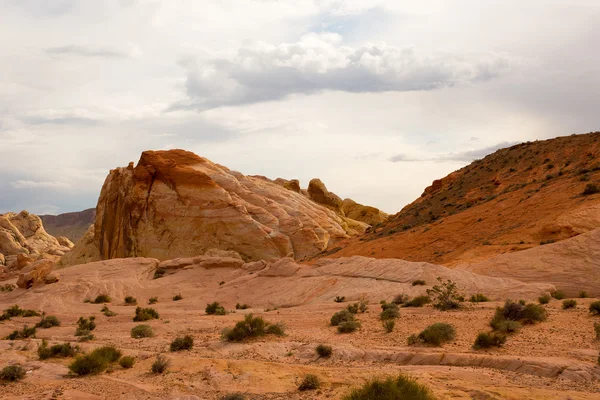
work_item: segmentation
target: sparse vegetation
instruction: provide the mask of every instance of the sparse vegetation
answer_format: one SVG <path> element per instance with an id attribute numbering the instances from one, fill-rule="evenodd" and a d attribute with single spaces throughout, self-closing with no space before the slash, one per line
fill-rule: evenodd
<path id="1" fill-rule="evenodd" d="M 104 371 L 108 366 L 111 363 L 117 362 L 121 356 L 121 352 L 113 346 L 104 346 L 94 350 L 89 354 L 78 356 L 69 366 L 69 370 L 74 373 L 81 376 L 88 375 L 98 374 Z"/>
<path id="2" fill-rule="evenodd" d="M 173 297 L 173 301 L 178 301 L 183 299 L 182 295 L 180 294 L 178 294 Z"/>
<path id="3" fill-rule="evenodd" d="M 470 302 L 475 303 L 483 302 L 487 302 L 490 300 L 486 296 L 480 293 L 479 293 L 472 295 L 470 299 Z"/>
<path id="4" fill-rule="evenodd" d="M 135 363 L 135 358 L 131 356 L 124 356 L 119 360 L 119 364 L 122 368 L 127 369 L 128 369 L 132 368 Z"/>
<path id="5" fill-rule="evenodd" d="M 86 336 L 90 335 L 90 332 L 94 330 L 96 327 L 95 321 L 95 317 L 93 316 L 88 317 L 90 318 L 86 318 L 80 317 L 77 322 L 78 325 L 75 334 L 75 336 Z"/>
<path id="6" fill-rule="evenodd" d="M 412 286 L 424 286 L 426 285 L 426 281 L 422 280 L 416 280 L 412 282 Z"/>
<path id="7" fill-rule="evenodd" d="M 137 299 L 131 296 L 126 296 L 128 297 L 125 297 L 124 301 L 126 305 L 137 305 Z"/>
<path id="8" fill-rule="evenodd" d="M 563 301 L 562 306 L 563 309 L 567 309 L 576 308 L 577 304 L 577 301 L 573 299 L 568 299 Z"/>
<path id="9" fill-rule="evenodd" d="M 7 309 L 6 308 L 1 316 L 0 314 L 0 321 L 9 320 L 14 317 L 26 317 L 41 316 L 38 312 L 34 310 L 30 310 L 22 309 L 17 305 L 13 305 Z"/>
<path id="10" fill-rule="evenodd" d="M 232 394 L 228 394 L 222 397 L 221 396 L 221 400 L 244 400 L 246 399 L 244 395 L 240 393 L 230 393 Z"/>
<path id="11" fill-rule="evenodd" d="M 158 355 L 151 367 L 151 371 L 156 374 L 161 374 L 165 372 L 166 372 L 170 365 L 170 360 L 169 360 L 163 355 Z"/>
<path id="12" fill-rule="evenodd" d="M 145 308 L 137 307 L 135 313 L 135 315 L 133 319 L 134 322 L 141 322 L 154 319 L 159 319 L 159 315 L 157 311 L 155 309 L 151 308 Z"/>
<path id="13" fill-rule="evenodd" d="M 442 311 L 446 311 L 452 309 L 456 309 L 460 307 L 460 303 L 462 296 L 459 294 L 455 283 L 450 280 L 443 282 L 441 278 L 438 278 L 439 285 L 434 285 L 432 289 L 428 289 L 427 293 L 430 298 L 434 308 Z"/>
<path id="14" fill-rule="evenodd" d="M 189 335 L 187 335 L 183 337 L 178 337 L 173 340 L 170 345 L 170 351 L 173 352 L 185 350 L 189 350 L 193 347 L 194 341 L 193 337 Z"/>
<path id="15" fill-rule="evenodd" d="M 110 303 L 111 302 L 111 298 L 107 295 L 103 294 L 102 295 L 98 295 L 92 302 L 94 304 Z"/>
<path id="16" fill-rule="evenodd" d="M 226 311 L 224 307 L 222 306 L 217 302 L 212 302 L 214 303 L 207 304 L 205 311 L 207 315 L 225 315 Z"/>
<path id="17" fill-rule="evenodd" d="M 382 326 L 383 324 L 384 329 L 387 333 L 391 333 L 394 329 L 395 325 L 395 320 L 393 319 L 390 319 L 382 321 Z"/>
<path id="18" fill-rule="evenodd" d="M 585 195 L 590 195 L 598 193 L 600 193 L 600 187 L 597 185 L 593 183 L 588 183 L 585 187 L 582 194 Z"/>
<path id="19" fill-rule="evenodd" d="M 325 345 L 321 344 L 317 346 L 316 349 L 317 354 L 321 357 L 327 358 L 331 356 L 333 351 L 332 347 L 327 345 Z"/>
<path id="20" fill-rule="evenodd" d="M 445 343 L 454 339 L 456 335 L 456 330 L 452 325 L 445 323 L 434 323 L 426 328 L 418 335 L 411 335 L 409 342 L 411 345 L 416 343 L 421 342 L 431 345 L 440 346 Z"/>
<path id="21" fill-rule="evenodd" d="M 405 307 L 422 307 L 425 305 L 430 303 L 431 301 L 429 297 L 424 295 L 422 296 L 418 296 L 410 300 L 405 302 L 402 306 Z"/>
<path id="22" fill-rule="evenodd" d="M 556 299 L 559 300 L 563 300 L 566 296 L 564 292 L 560 290 L 556 290 L 556 291 L 551 292 L 551 296 Z"/>
<path id="23" fill-rule="evenodd" d="M 15 285 L 11 284 L 3 284 L 5 285 L 0 285 L 0 293 L 3 292 L 12 292 L 16 287 Z"/>
<path id="24" fill-rule="evenodd" d="M 402 375 L 395 378 L 389 377 L 384 380 L 376 378 L 366 383 L 359 389 L 355 389 L 349 394 L 342 399 L 344 400 L 393 400 L 397 399 L 408 400 L 434 400 L 435 398 L 431 391 L 426 386 L 419 384 L 415 379 Z"/>
<path id="25" fill-rule="evenodd" d="M 108 363 L 117 362 L 122 354 L 120 350 L 113 346 L 104 346 L 94 349 L 90 355 L 101 358 L 105 359 Z"/>
<path id="26" fill-rule="evenodd" d="M 300 384 L 298 389 L 301 391 L 314 390 L 318 389 L 320 387 L 321 383 L 320 379 L 316 376 L 311 374 L 306 374 Z"/>
<path id="27" fill-rule="evenodd" d="M 341 333 L 351 333 L 357 330 L 361 326 L 360 322 L 359 322 L 355 320 L 350 320 L 352 321 L 344 321 L 340 323 L 337 327 L 338 332 Z"/>
<path id="28" fill-rule="evenodd" d="M 355 318 L 353 314 L 347 310 L 343 310 L 338 312 L 337 312 L 332 316 L 330 320 L 330 324 L 333 326 L 337 326 L 341 323 L 347 321 L 354 321 Z"/>
<path id="29" fill-rule="evenodd" d="M 15 382 L 21 380 L 25 377 L 26 373 L 25 369 L 18 365 L 11 365 L 3 368 L 0 372 L 0 380 L 2 381 Z"/>
<path id="30" fill-rule="evenodd" d="M 260 317 L 254 317 L 251 313 L 245 316 L 244 320 L 237 322 L 233 328 L 227 328 L 222 331 L 222 338 L 227 341 L 238 342 L 251 338 L 263 336 L 267 334 L 272 334 L 281 335 L 284 333 L 281 325 L 272 325 L 264 321 L 264 319 Z M 271 326 L 279 326 L 275 329 L 271 328 Z"/>
<path id="31" fill-rule="evenodd" d="M 154 333 L 152 327 L 148 325 L 141 324 L 131 329 L 131 337 L 136 339 L 153 337 Z"/>
<path id="32" fill-rule="evenodd" d="M 60 322 L 58 318 L 54 316 L 46 316 L 44 315 L 46 314 L 42 315 L 41 319 L 36 325 L 37 328 L 50 329 L 48 328 L 60 326 Z"/>
<path id="33" fill-rule="evenodd" d="M 154 273 L 153 279 L 157 279 L 162 277 L 166 274 L 167 270 L 167 269 L 163 267 L 160 267 L 156 269 Z"/>
<path id="34" fill-rule="evenodd" d="M 401 293 L 403 294 L 396 295 L 392 301 L 392 303 L 399 305 L 400 305 L 407 302 L 409 300 L 409 296 L 407 294 Z"/>
<path id="35" fill-rule="evenodd" d="M 335 296 L 337 297 L 333 300 L 337 303 L 341 303 L 345 301 L 345 297 L 343 296 Z"/>
<path id="36" fill-rule="evenodd" d="M 490 322 L 492 328 L 500 333 L 511 333 L 516 332 L 521 328 L 521 324 L 532 324 L 538 322 L 545 321 L 547 317 L 547 311 L 540 305 L 530 303 L 525 305 L 511 300 L 507 300 L 503 307 L 497 307 L 494 316 Z"/>
<path id="37" fill-rule="evenodd" d="M 3 339 L 8 340 L 16 340 L 28 338 L 35 337 L 36 333 L 36 328 L 34 327 L 29 328 L 26 324 L 21 331 L 17 330 L 15 330 Z"/>
<path id="38" fill-rule="evenodd" d="M 156 304 L 158 301 L 158 297 L 152 297 L 148 300 L 148 304 L 151 305 Z"/>
<path id="39" fill-rule="evenodd" d="M 105 305 L 101 310 L 101 311 L 104 315 L 108 317 L 112 317 L 117 315 L 116 313 L 112 311 Z"/>
<path id="40" fill-rule="evenodd" d="M 579 292 L 579 298 L 587 298 L 588 296 L 587 292 L 582 290 L 582 291 Z"/>
<path id="41" fill-rule="evenodd" d="M 393 303 L 384 303 L 382 304 L 381 305 L 382 311 L 380 314 L 380 320 L 384 321 L 387 320 L 391 320 L 399 318 L 400 316 L 398 305 L 397 305 Z"/>
<path id="42" fill-rule="evenodd" d="M 538 300 L 540 304 L 548 304 L 550 302 L 551 298 L 552 297 L 548 294 L 544 294 L 539 297 Z"/>
<path id="43" fill-rule="evenodd" d="M 589 312 L 592 314 L 596 315 L 600 315 L 600 301 L 596 301 L 592 303 L 591 303 L 589 307 Z"/>
<path id="44" fill-rule="evenodd" d="M 488 333 L 484 332 L 485 333 L 479 333 L 474 343 L 473 348 L 477 350 L 486 348 L 495 347 L 501 347 L 506 341 L 506 335 L 501 333 L 493 332 Z"/>
<path id="45" fill-rule="evenodd" d="M 78 346 L 73 346 L 69 343 L 58 344 L 48 347 L 48 344 L 46 340 L 43 340 L 41 345 L 38 348 L 37 352 L 40 360 L 45 360 L 45 359 L 61 357 L 64 358 L 70 357 L 74 357 L 80 350 Z"/>
<path id="46" fill-rule="evenodd" d="M 284 336 L 285 334 L 285 329 L 283 325 L 284 324 L 278 323 L 276 324 L 268 324 L 265 330 L 266 334 L 271 335 L 280 336 Z"/>
<path id="47" fill-rule="evenodd" d="M 239 310 L 245 310 L 250 308 L 251 307 L 247 304 L 243 304 L 237 303 L 236 305 L 236 309 Z"/>

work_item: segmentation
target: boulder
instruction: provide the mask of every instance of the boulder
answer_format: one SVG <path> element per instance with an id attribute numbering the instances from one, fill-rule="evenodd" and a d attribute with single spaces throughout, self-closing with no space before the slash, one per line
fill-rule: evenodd
<path id="1" fill-rule="evenodd" d="M 15 267 L 20 270 L 27 266 L 28 265 L 34 262 L 34 261 L 33 257 L 31 257 L 24 253 L 20 253 L 18 254 L 17 254 Z"/>
<path id="2" fill-rule="evenodd" d="M 0 255 L 0 266 L 4 266 L 6 264 L 6 260 L 4 255 L 1 252 Z"/>
<path id="3" fill-rule="evenodd" d="M 46 284 L 50 284 L 58 282 L 60 279 L 60 274 L 56 272 L 50 272 L 44 279 L 44 283 Z"/>
<path id="4" fill-rule="evenodd" d="M 43 284 L 47 276 L 51 273 L 55 266 L 55 263 L 49 260 L 42 259 L 35 262 L 25 267 L 19 274 L 17 282 L 18 287 L 27 289 L 39 284 Z"/>

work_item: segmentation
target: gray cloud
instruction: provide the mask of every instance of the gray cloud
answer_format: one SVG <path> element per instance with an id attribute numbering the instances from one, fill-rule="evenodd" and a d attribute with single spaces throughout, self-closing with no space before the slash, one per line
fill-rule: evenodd
<path id="1" fill-rule="evenodd" d="M 393 156 L 388 159 L 392 162 L 407 162 L 422 161 L 426 161 L 426 160 L 413 157 L 409 156 L 405 154 L 398 154 Z"/>
<path id="2" fill-rule="evenodd" d="M 51 55 L 61 56 L 66 55 L 86 57 L 112 58 L 116 59 L 129 57 L 129 54 L 120 50 L 104 48 L 93 48 L 85 46 L 73 45 L 66 45 L 68 46 L 53 47 L 46 49 L 46 52 Z"/>
<path id="3" fill-rule="evenodd" d="M 495 145 L 479 149 L 461 152 L 449 153 L 433 157 L 429 157 L 422 158 L 414 157 L 404 154 L 398 154 L 389 158 L 389 161 L 394 162 L 406 162 L 429 161 L 447 161 L 470 162 L 484 157 L 491 154 L 500 149 L 512 146 L 521 142 L 502 142 Z"/>
<path id="4" fill-rule="evenodd" d="M 95 125 L 100 123 L 100 121 L 91 118 L 79 117 L 67 117 L 63 116 L 49 117 L 38 115 L 30 115 L 28 116 L 21 117 L 21 121 L 31 125 L 53 124 L 62 125 Z"/>

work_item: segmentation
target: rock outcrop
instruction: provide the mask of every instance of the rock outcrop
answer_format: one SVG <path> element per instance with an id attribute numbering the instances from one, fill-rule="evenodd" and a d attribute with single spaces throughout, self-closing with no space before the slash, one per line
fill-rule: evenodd
<path id="1" fill-rule="evenodd" d="M 19 274 L 17 282 L 17 287 L 28 289 L 34 286 L 45 283 L 53 283 L 58 281 L 58 275 L 54 274 L 51 278 L 47 279 L 51 274 L 55 266 L 53 261 L 45 259 L 41 259 L 25 267 Z"/>
<path id="2" fill-rule="evenodd" d="M 80 256 L 91 262 L 90 256 L 97 256 L 96 260 L 126 257 L 151 257 L 161 260 L 202 255 L 211 249 L 216 249 L 236 252 L 246 261 L 273 260 L 290 255 L 299 260 L 316 255 L 349 235 L 364 231 L 366 224 L 340 215 L 328 208 L 314 202 L 306 195 L 296 190 L 300 184 L 286 185 L 289 189 L 264 177 L 244 175 L 183 150 L 144 151 L 138 164 L 112 170 L 104 183 L 96 211 L 92 248 L 76 245 L 76 253 L 61 261 L 63 265 L 73 265 Z M 81 240 L 89 241 L 87 236 Z"/>

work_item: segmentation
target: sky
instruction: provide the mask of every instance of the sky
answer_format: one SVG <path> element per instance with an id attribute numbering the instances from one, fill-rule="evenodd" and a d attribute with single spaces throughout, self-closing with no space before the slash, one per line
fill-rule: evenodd
<path id="1" fill-rule="evenodd" d="M 305 188 L 311 178 L 319 177 L 333 193 L 394 213 L 418 197 L 431 182 L 499 148 L 520 142 L 600 130 L 600 3 L 596 0 L 425 0 L 420 2 L 397 0 L 0 0 L 0 143 L 0 212 L 27 210 L 40 214 L 54 214 L 94 207 L 108 170 L 138 160 L 142 150 L 184 148 L 241 173 L 300 180 Z"/>

